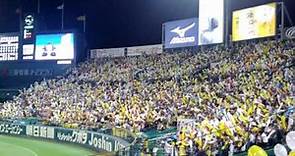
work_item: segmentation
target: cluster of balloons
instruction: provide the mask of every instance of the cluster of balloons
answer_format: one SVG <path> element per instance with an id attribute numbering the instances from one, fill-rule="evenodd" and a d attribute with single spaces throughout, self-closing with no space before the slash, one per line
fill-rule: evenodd
<path id="1" fill-rule="evenodd" d="M 289 151 L 289 155 L 288 154 L 287 148 L 283 145 L 281 144 L 277 144 L 274 148 L 274 152 L 275 156 L 289 156 L 295 156 L 295 131 L 292 131 L 288 133 L 286 137 L 286 143 L 288 147 L 291 151 L 290 153 Z M 248 156 L 268 156 L 268 155 L 265 150 L 264 150 L 260 147 L 256 145 L 254 145 L 250 147 L 248 151 Z"/>

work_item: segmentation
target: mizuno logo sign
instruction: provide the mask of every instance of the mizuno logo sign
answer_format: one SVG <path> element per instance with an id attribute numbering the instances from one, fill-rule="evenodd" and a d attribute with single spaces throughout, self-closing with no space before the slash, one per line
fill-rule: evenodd
<path id="1" fill-rule="evenodd" d="M 170 40 L 170 44 L 175 44 L 188 43 L 195 42 L 195 36 L 193 36 L 185 37 L 187 31 L 193 28 L 196 24 L 197 23 L 193 23 L 189 25 L 188 26 L 181 29 L 181 27 L 179 26 L 174 29 L 173 28 L 170 32 L 176 33 L 178 35 L 177 37 L 173 37 L 171 41 Z"/>
<path id="2" fill-rule="evenodd" d="M 178 27 L 170 31 L 176 33 L 180 36 L 178 37 L 185 37 L 185 34 L 187 31 L 195 26 L 195 23 L 192 23 L 192 24 L 182 29 L 178 26 Z"/>

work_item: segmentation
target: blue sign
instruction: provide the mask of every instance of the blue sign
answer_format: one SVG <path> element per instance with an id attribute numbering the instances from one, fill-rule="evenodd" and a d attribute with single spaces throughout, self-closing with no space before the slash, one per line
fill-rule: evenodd
<path id="1" fill-rule="evenodd" d="M 191 19 L 180 20 L 176 21 L 168 22 L 164 24 L 165 31 L 164 38 L 164 44 L 165 48 L 173 48 L 186 47 L 197 46 L 198 44 L 198 18 L 189 18 Z"/>

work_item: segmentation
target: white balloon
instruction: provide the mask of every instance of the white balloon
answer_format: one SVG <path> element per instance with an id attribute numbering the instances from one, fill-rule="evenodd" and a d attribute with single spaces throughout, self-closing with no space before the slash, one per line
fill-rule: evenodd
<path id="1" fill-rule="evenodd" d="M 286 137 L 286 142 L 288 146 L 291 150 L 295 150 L 295 131 L 292 131 L 288 133 Z"/>
<path id="2" fill-rule="evenodd" d="M 281 144 L 277 144 L 276 146 L 275 144 L 274 150 L 275 156 L 288 156 L 288 153 L 286 148 Z"/>

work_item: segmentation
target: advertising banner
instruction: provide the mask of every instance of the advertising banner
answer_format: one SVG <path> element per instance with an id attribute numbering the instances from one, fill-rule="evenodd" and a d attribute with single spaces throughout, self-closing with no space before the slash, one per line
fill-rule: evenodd
<path id="1" fill-rule="evenodd" d="M 224 0 L 200 0 L 199 3 L 199 45 L 204 45 L 222 43 L 224 39 Z"/>
<path id="2" fill-rule="evenodd" d="M 156 45 L 150 45 L 142 46 L 128 47 L 127 50 L 127 55 L 130 56 L 137 56 L 147 54 L 145 55 L 157 54 L 161 54 L 163 52 L 163 48 L 162 44 L 158 44 Z"/>
<path id="3" fill-rule="evenodd" d="M 100 58 L 104 58 L 108 57 L 112 58 L 117 57 L 124 57 L 125 49 L 126 48 L 111 48 L 107 49 L 94 49 L 90 51 L 91 55 L 90 57 L 91 59 Z"/>
<path id="4" fill-rule="evenodd" d="M 271 3 L 269 4 L 263 5 L 236 11 L 233 12 L 232 27 L 232 33 L 233 41 L 238 41 L 250 39 L 266 37 L 273 36 L 276 34 L 276 3 Z"/>
<path id="5" fill-rule="evenodd" d="M 168 22 L 164 24 L 164 47 L 167 48 L 173 48 L 186 47 L 197 46 L 198 44 L 198 19 L 196 18 L 189 18 L 191 19 L 187 19 L 181 20 Z"/>
<path id="6" fill-rule="evenodd" d="M 10 123 L 0 122 L 0 134 L 12 135 L 27 136 L 36 138 L 49 139 L 54 140 L 58 142 L 62 142 L 73 143 L 98 151 L 104 150 L 110 152 L 115 152 L 130 145 L 130 143 L 120 138 L 105 134 L 95 132 L 79 130 L 68 129 L 56 127 L 52 127 L 36 125 L 19 125 Z"/>
<path id="7" fill-rule="evenodd" d="M 16 135 L 25 135 L 26 133 L 26 129 L 24 125 L 20 125 L 9 123 L 4 122 L 0 122 L 0 134 Z"/>
<path id="8" fill-rule="evenodd" d="M 55 128 L 55 140 L 60 141 L 74 143 L 84 145 L 90 148 L 96 149 L 97 150 L 101 150 L 101 149 L 109 152 L 113 152 L 118 151 L 118 150 L 128 146 L 130 144 L 129 143 L 119 138 L 114 137 L 109 135 L 93 132 L 84 131 L 80 130 L 73 130 L 69 129 Z"/>

